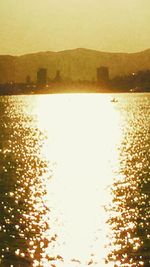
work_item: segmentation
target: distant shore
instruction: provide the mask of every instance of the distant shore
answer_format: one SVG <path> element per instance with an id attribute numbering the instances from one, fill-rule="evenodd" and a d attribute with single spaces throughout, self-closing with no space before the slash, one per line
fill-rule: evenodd
<path id="1" fill-rule="evenodd" d="M 108 86 L 99 86 L 96 82 L 95 84 L 91 83 L 53 83 L 49 85 L 44 86 L 32 85 L 27 85 L 23 83 L 21 84 L 0 84 L 0 95 L 26 95 L 47 94 L 53 94 L 74 93 L 137 93 L 150 92 L 149 87 L 148 89 L 142 88 L 144 89 L 138 88 L 128 89 L 112 88 Z"/>

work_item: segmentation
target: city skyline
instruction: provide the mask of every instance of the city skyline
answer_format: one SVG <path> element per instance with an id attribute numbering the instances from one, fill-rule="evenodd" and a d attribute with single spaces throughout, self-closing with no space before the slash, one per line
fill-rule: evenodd
<path id="1" fill-rule="evenodd" d="M 60 51 L 82 47 L 99 51 L 114 52 L 127 52 L 131 53 L 145 50 L 150 47 L 150 38 L 149 29 L 150 19 L 149 15 L 150 5 L 150 1 L 146 0 L 125 0 L 109 0 L 105 1 L 95 0 L 96 1 L 84 0 L 81 1 L 77 0 L 62 0 L 64 1 L 56 0 L 53 2 L 49 0 L 40 1 L 32 0 L 23 1 L 15 0 L 1 0 L 0 5 L 0 21 L 1 33 L 0 54 L 20 55 L 42 51 Z"/>

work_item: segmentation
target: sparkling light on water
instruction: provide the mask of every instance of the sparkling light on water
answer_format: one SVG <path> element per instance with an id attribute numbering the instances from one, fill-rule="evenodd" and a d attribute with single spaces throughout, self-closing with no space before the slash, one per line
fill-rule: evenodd
<path id="1" fill-rule="evenodd" d="M 36 114 L 37 112 L 38 116 L 39 128 L 44 130 L 47 135 L 47 141 L 43 149 L 43 154 L 51 161 L 57 161 L 57 166 L 56 171 L 52 181 L 47 186 L 48 198 L 52 208 L 52 215 L 54 210 L 54 217 L 60 221 L 57 230 L 59 232 L 58 245 L 55 249 L 62 255 L 64 259 L 68 261 L 68 267 L 71 263 L 68 260 L 75 259 L 80 261 L 82 265 L 88 263 L 102 263 L 106 252 L 104 248 L 107 234 L 106 217 L 104 210 L 104 206 L 108 201 L 110 197 L 107 190 L 107 186 L 111 184 L 113 176 L 111 166 L 113 164 L 117 164 L 117 154 L 116 145 L 119 141 L 120 137 L 120 117 L 116 110 L 114 105 L 110 102 L 110 97 L 102 96 L 100 98 L 95 95 L 62 95 L 49 98 L 45 96 L 38 98 Z"/>
<path id="2" fill-rule="evenodd" d="M 53 267 L 90 266 L 112 266 L 122 267 L 145 266 L 149 260 L 148 256 L 149 224 L 149 211 L 148 207 L 149 199 L 149 123 L 149 99 L 147 95 L 142 96 L 138 95 L 117 95 L 118 102 L 111 102 L 113 95 L 97 94 L 66 94 L 64 95 L 55 95 L 4 97 L 0 99 L 0 109 L 1 113 L 0 124 L 0 220 L 0 260 L 3 265 L 16 267 L 25 266 Z"/>

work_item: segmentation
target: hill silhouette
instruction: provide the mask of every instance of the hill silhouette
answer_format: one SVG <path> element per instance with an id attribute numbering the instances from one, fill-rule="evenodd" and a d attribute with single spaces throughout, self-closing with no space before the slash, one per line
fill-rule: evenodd
<path id="1" fill-rule="evenodd" d="M 50 80 L 54 78 L 57 70 L 60 70 L 62 79 L 67 80 L 74 80 L 72 81 L 81 80 L 96 80 L 96 71 L 97 67 L 103 66 L 107 66 L 109 69 L 111 78 L 116 77 L 114 76 L 129 74 L 136 71 L 150 69 L 150 49 L 141 52 L 133 53 L 117 53 L 103 52 L 81 48 L 77 48 L 79 49 L 61 51 L 59 52 L 53 52 L 49 51 L 23 55 L 19 56 L 1 55 L 0 58 L 0 83 L 3 83 L 11 81 L 20 82 L 24 82 L 27 75 L 31 76 L 32 81 L 36 81 L 36 77 L 37 69 L 41 67 L 47 68 L 48 72 L 48 76 Z"/>

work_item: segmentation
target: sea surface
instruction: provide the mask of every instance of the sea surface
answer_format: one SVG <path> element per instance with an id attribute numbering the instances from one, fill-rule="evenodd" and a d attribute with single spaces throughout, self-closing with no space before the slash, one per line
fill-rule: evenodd
<path id="1" fill-rule="evenodd" d="M 27 266 L 54 267 L 74 267 L 78 266 L 85 267 L 89 266 L 106 267 L 150 267 L 150 94 L 134 94 L 73 94 L 14 96 L 0 96 L 0 267 L 23 267 Z"/>

